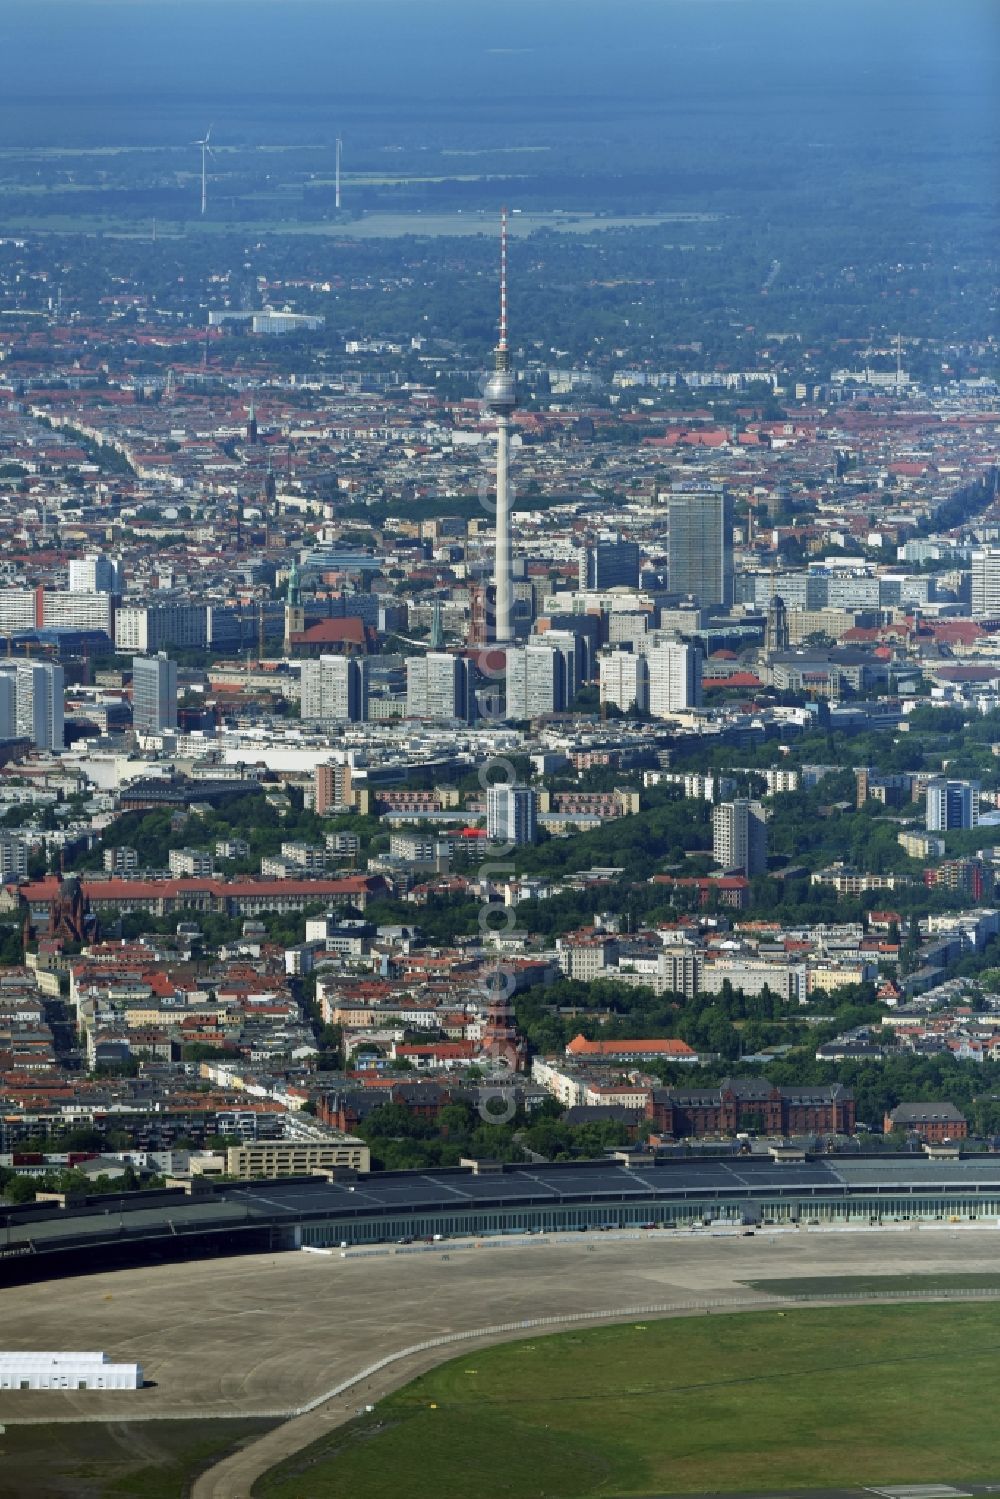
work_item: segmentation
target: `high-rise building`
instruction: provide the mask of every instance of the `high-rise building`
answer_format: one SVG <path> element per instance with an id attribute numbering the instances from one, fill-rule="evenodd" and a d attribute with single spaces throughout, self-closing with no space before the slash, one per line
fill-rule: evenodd
<path id="1" fill-rule="evenodd" d="M 49 663 L 19 662 L 15 665 L 0 666 L 0 672 L 13 677 L 15 737 L 29 739 L 36 748 L 48 750 L 62 750 L 64 746 L 64 675 L 62 666 Z M 5 694 L 5 698 L 9 705 L 9 694 Z"/>
<path id="2" fill-rule="evenodd" d="M 0 634 L 8 635 L 21 631 L 32 630 L 40 624 L 38 598 L 34 589 L 22 588 L 0 588 Z"/>
<path id="3" fill-rule="evenodd" d="M 980 807 L 980 783 L 976 781 L 953 780 L 938 778 L 928 782 L 926 788 L 926 829 L 930 832 L 946 831 L 950 829 L 969 829 L 979 825 Z"/>
<path id="4" fill-rule="evenodd" d="M 530 788 L 512 785 L 500 784 L 487 788 L 487 834 L 490 841 L 506 845 L 519 846 L 531 844 L 535 841 L 537 829 L 537 793 Z"/>
<path id="5" fill-rule="evenodd" d="M 767 811 L 760 802 L 746 799 L 737 799 L 715 805 L 712 812 L 713 840 L 713 856 L 715 863 L 727 871 L 737 871 L 749 877 L 765 873 L 767 866 Z"/>
<path id="6" fill-rule="evenodd" d="M 28 870 L 29 844 L 25 839 L 5 834 L 0 836 L 0 883 L 6 884 L 27 878 Z"/>
<path id="7" fill-rule="evenodd" d="M 571 706 L 578 691 L 586 678 L 585 664 L 587 657 L 587 643 L 583 637 L 572 631 L 551 629 L 530 640 L 529 644 L 542 643 L 550 649 L 558 651 L 562 656 L 564 664 L 564 701 L 567 708 Z"/>
<path id="8" fill-rule="evenodd" d="M 512 603 L 512 555 L 509 465 L 510 420 L 517 403 L 516 376 L 511 366 L 507 337 L 507 216 L 505 207 L 501 212 L 500 319 L 498 341 L 494 354 L 494 371 L 485 384 L 485 402 L 488 410 L 496 420 L 497 434 L 495 563 L 494 572 L 494 639 L 501 644 L 513 640 Z"/>
<path id="9" fill-rule="evenodd" d="M 601 540 L 581 550 L 579 561 L 579 588 L 584 589 L 596 589 L 601 590 L 618 587 L 638 588 L 640 573 L 640 549 L 636 543 L 619 539 Z"/>
<path id="10" fill-rule="evenodd" d="M 668 585 L 672 593 L 695 596 L 702 606 L 731 606 L 733 599 L 733 578 L 734 574 L 732 540 L 733 526 L 732 501 L 721 489 L 700 491 L 673 491 L 668 498 Z"/>
<path id="11" fill-rule="evenodd" d="M 979 902 L 992 884 L 988 868 L 982 859 L 968 857 L 946 860 L 935 866 L 923 869 L 923 883 L 929 888 L 943 888 L 960 892 Z"/>
<path id="12" fill-rule="evenodd" d="M 158 734 L 177 729 L 177 664 L 161 652 L 152 657 L 132 657 L 132 702 L 133 726 L 137 733 Z"/>
<path id="13" fill-rule="evenodd" d="M 971 613 L 974 618 L 1000 616 L 1000 547 L 986 547 L 973 550 L 971 560 Z"/>
<path id="14" fill-rule="evenodd" d="M 699 648 L 686 643 L 668 641 L 653 645 L 646 653 L 648 668 L 648 705 L 651 716 L 661 718 L 700 706 L 702 699 L 702 657 Z"/>
<path id="15" fill-rule="evenodd" d="M 71 560 L 69 566 L 69 591 L 73 593 L 106 594 L 120 594 L 122 590 L 121 563 L 98 553 Z"/>
<path id="16" fill-rule="evenodd" d="M 426 655 L 406 658 L 406 717 L 470 721 L 475 715 L 475 695 L 472 677 L 474 672 L 473 663 L 465 657 L 441 651 L 429 651 Z"/>
<path id="17" fill-rule="evenodd" d="M 561 650 L 540 643 L 507 650 L 506 699 L 506 718 L 516 721 L 530 720 L 563 711 L 566 706 L 566 660 Z"/>
<path id="18" fill-rule="evenodd" d="M 511 638 L 521 639 L 529 633 L 537 614 L 537 602 L 535 585 L 532 579 L 524 575 L 524 559 L 520 557 L 512 557 L 511 612 Z"/>
<path id="19" fill-rule="evenodd" d="M 13 671 L 0 671 L 0 741 L 17 738 L 16 691 L 16 681 Z"/>
<path id="20" fill-rule="evenodd" d="M 115 643 L 118 654 L 150 655 L 169 647 L 184 649 L 204 649 L 207 642 L 207 611 L 204 605 L 185 603 L 166 603 L 159 605 L 141 605 L 124 607 L 117 610 L 115 617 Z"/>
<path id="21" fill-rule="evenodd" d="M 103 855 L 103 867 L 105 872 L 115 877 L 124 878 L 132 877 L 138 872 L 139 866 L 138 852 L 134 847 L 127 845 L 122 845 L 111 848 L 105 848 Z"/>
<path id="22" fill-rule="evenodd" d="M 599 668 L 600 702 L 612 705 L 624 713 L 649 711 L 649 675 L 647 659 L 645 655 L 624 651 L 612 651 L 601 656 Z"/>
<path id="23" fill-rule="evenodd" d="M 571 633 L 577 641 L 578 684 L 592 679 L 597 674 L 597 655 L 601 644 L 602 622 L 601 615 L 559 612 L 545 614 L 536 620 L 534 633 L 542 639 L 550 632 L 563 641 Z M 615 616 L 611 614 L 607 621 L 610 636 L 610 626 Z"/>
<path id="24" fill-rule="evenodd" d="M 338 655 L 323 655 L 316 659 L 303 661 L 301 671 L 301 692 L 300 713 L 303 721 L 363 721 L 367 716 L 368 682 L 368 660 Z"/>
<path id="25" fill-rule="evenodd" d="M 350 765 L 337 763 L 317 766 L 315 777 L 315 812 L 321 816 L 334 809 L 354 805 L 355 795 L 352 785 L 352 774 Z"/>
<path id="26" fill-rule="evenodd" d="M 47 629 L 58 629 L 103 632 L 111 640 L 114 636 L 114 597 L 110 591 L 46 592 L 41 597 L 43 625 Z"/>
<path id="27" fill-rule="evenodd" d="M 429 640 L 429 650 L 437 652 L 443 650 L 445 642 L 444 637 L 441 600 L 435 599 L 432 609 L 432 619 Z"/>

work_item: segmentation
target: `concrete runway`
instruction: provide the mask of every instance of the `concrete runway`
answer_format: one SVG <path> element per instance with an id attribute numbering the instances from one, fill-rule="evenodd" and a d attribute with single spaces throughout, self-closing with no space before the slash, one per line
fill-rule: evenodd
<path id="1" fill-rule="evenodd" d="M 151 1386 L 139 1392 L 4 1392 L 0 1397 L 0 1422 L 245 1415 L 289 1411 L 317 1398 L 380 1358 L 442 1333 L 471 1330 L 536 1316 L 568 1316 L 661 1304 L 680 1313 L 702 1298 L 734 1303 L 751 1294 L 745 1280 L 818 1276 L 997 1272 L 1000 1255 L 1000 1231 L 944 1227 L 851 1233 L 806 1230 L 749 1237 L 562 1235 L 479 1249 L 448 1242 L 425 1252 L 354 1258 L 299 1252 L 122 1271 L 0 1290 L 4 1349 L 104 1349 L 114 1360 L 139 1361 Z M 286 1423 L 198 1480 L 194 1499 L 243 1499 L 258 1474 L 429 1367 L 461 1352 L 462 1344 L 408 1357 L 369 1382 Z"/>

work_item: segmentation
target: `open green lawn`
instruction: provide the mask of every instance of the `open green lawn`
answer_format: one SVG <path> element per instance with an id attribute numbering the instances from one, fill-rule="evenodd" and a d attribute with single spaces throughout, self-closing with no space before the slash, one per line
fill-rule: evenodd
<path id="1" fill-rule="evenodd" d="M 112 1496 L 133 1496 L 137 1499 L 182 1499 L 194 1475 L 276 1424 L 272 1421 L 224 1419 L 220 1420 L 166 1420 L 24 1425 L 8 1424 L 0 1434 L 0 1496 L 5 1499 L 106 1499 Z M 13 1420 L 13 1411 L 0 1409 L 0 1419 Z"/>
<path id="2" fill-rule="evenodd" d="M 266 1476 L 253 1490 L 258 1499 L 382 1499 L 387 1493 L 405 1493 L 408 1499 L 578 1499 L 880 1484 L 1000 1481 L 999 1363 L 1000 1307 L 981 1304 L 850 1307 L 673 1319 L 532 1339 L 461 1356 L 380 1403 L 375 1414 L 337 1431 Z"/>
<path id="3" fill-rule="evenodd" d="M 884 1292 L 943 1291 L 1000 1291 L 1000 1273 L 940 1273 L 934 1274 L 798 1277 L 752 1280 L 743 1283 L 752 1289 L 783 1297 L 801 1296 L 811 1298 L 849 1294 L 875 1294 Z"/>
<path id="4" fill-rule="evenodd" d="M 183 234 L 193 237 L 267 234 L 362 239 L 396 238 L 401 236 L 444 237 L 496 236 L 495 219 L 482 213 L 440 212 L 373 211 L 356 220 L 300 220 L 279 215 L 269 217 L 262 211 L 262 216 L 248 221 L 190 217 L 182 221 L 160 216 L 156 233 L 160 239 Z M 6 232 L 102 234 L 125 237 L 146 237 L 151 233 L 152 213 L 124 213 L 110 204 L 106 213 L 45 213 L 42 199 L 37 215 L 19 211 L 3 215 Z M 600 231 L 675 225 L 681 229 L 688 225 L 715 221 L 719 215 L 687 213 L 600 216 L 582 211 L 574 214 L 526 213 L 511 221 L 510 232 L 513 237 L 530 235 L 541 230 L 579 234 Z M 282 201 L 279 194 L 271 201 Z"/>

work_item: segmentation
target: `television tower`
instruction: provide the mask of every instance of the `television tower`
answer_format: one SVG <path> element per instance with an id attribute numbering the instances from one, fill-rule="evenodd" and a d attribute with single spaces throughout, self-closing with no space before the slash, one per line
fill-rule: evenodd
<path id="1" fill-rule="evenodd" d="M 342 140 L 339 136 L 336 138 L 335 151 L 335 208 L 339 211 L 342 205 L 341 198 L 341 175 L 342 153 Z"/>
<path id="2" fill-rule="evenodd" d="M 485 398 L 487 409 L 497 420 L 496 525 L 496 542 L 494 575 L 495 593 L 494 639 L 499 645 L 512 641 L 512 557 L 510 499 L 508 482 L 510 419 L 517 402 L 516 377 L 511 368 L 507 337 L 507 209 L 503 206 L 501 214 L 500 293 L 499 340 L 494 352 L 494 371 L 486 383 Z"/>

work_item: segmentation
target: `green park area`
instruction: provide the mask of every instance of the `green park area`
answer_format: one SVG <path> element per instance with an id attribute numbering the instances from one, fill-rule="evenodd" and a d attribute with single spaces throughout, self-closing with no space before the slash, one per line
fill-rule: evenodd
<path id="1" fill-rule="evenodd" d="M 894 1274 L 855 1276 L 829 1276 L 774 1278 L 746 1281 L 746 1285 L 752 1289 L 783 1297 L 800 1297 L 810 1300 L 827 1297 L 892 1294 L 897 1295 L 967 1292 L 978 1293 L 989 1291 L 1000 1293 L 1000 1273 L 961 1273 L 942 1272 L 929 1274 Z"/>
<path id="2" fill-rule="evenodd" d="M 106 1499 L 110 1496 L 124 1496 L 128 1499 L 180 1499 L 197 1474 L 272 1427 L 273 1421 L 233 1419 L 127 1421 L 16 1425 L 13 1409 L 6 1410 L 6 1425 L 0 1428 L 0 1499 Z"/>
<path id="3" fill-rule="evenodd" d="M 576 1499 L 708 1493 L 738 1493 L 867 1485 L 1000 1481 L 1000 1429 L 992 1416 L 1000 1387 L 995 1351 L 1000 1328 L 1000 1307 L 981 1303 L 813 1309 L 650 1321 L 531 1339 L 461 1355 L 380 1403 L 374 1413 L 340 1429 L 268 1474 L 254 1489 L 255 1499 L 375 1498 L 404 1490 L 410 1499 Z"/>

